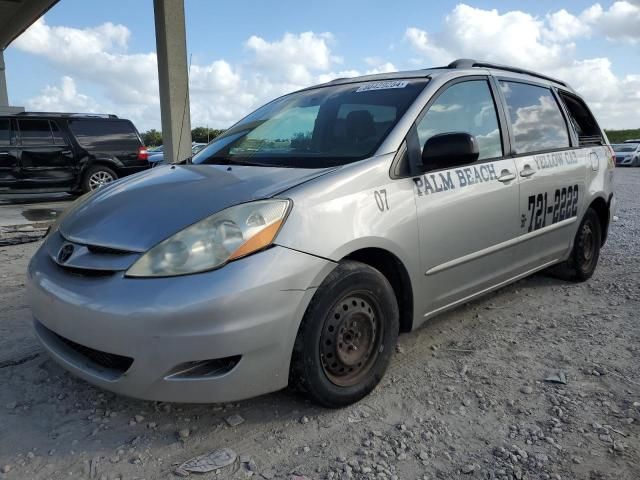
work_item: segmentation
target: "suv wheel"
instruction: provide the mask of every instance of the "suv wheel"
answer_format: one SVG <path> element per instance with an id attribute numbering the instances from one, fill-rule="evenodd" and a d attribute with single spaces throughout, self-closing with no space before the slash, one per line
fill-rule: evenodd
<path id="1" fill-rule="evenodd" d="M 88 168 L 84 175 L 82 183 L 82 189 L 84 193 L 94 190 L 114 181 L 118 178 L 115 172 L 108 167 L 101 165 L 95 165 Z"/>
<path id="2" fill-rule="evenodd" d="M 559 266 L 559 270 L 556 270 L 560 277 L 572 281 L 580 282 L 588 280 L 593 274 L 598 263 L 601 244 L 601 226 L 599 218 L 595 210 L 589 208 L 585 214 L 575 236 L 573 249 L 568 260 Z"/>
<path id="3" fill-rule="evenodd" d="M 359 262 L 345 261 L 338 265 L 317 290 L 304 316 L 295 342 L 290 374 L 290 384 L 305 392 L 316 402 L 326 407 L 337 408 L 356 402 L 371 392 L 380 381 L 386 370 L 396 343 L 399 327 L 399 311 L 394 291 L 386 278 L 377 270 Z"/>

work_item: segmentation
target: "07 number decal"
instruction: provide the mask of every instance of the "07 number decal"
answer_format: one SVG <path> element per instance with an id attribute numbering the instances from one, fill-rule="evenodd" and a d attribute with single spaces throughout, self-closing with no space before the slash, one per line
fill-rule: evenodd
<path id="1" fill-rule="evenodd" d="M 378 191 L 374 191 L 374 197 L 379 210 L 382 212 L 387 211 L 389 210 L 389 206 L 387 196 L 387 191 L 386 189 L 382 189 Z"/>
<path id="2" fill-rule="evenodd" d="M 553 224 L 569 218 L 577 216 L 579 192 L 578 185 L 555 189 L 554 197 L 552 205 L 548 205 L 548 195 L 546 192 L 528 196 L 528 211 L 525 220 L 528 216 L 528 232 L 534 231 L 544 227 L 548 224 Z"/>

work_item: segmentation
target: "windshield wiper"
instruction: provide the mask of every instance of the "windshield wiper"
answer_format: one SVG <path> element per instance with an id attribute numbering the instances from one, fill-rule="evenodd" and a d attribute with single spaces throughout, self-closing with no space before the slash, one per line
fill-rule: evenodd
<path id="1" fill-rule="evenodd" d="M 233 159 L 229 157 L 209 157 L 204 161 L 200 164 L 208 164 L 231 165 L 256 166 L 270 166 L 263 163 L 253 162 L 242 160 L 237 159 Z"/>

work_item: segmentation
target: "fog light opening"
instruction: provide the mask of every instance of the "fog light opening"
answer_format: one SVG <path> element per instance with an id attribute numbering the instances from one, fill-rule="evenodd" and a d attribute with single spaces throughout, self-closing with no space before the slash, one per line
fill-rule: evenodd
<path id="1" fill-rule="evenodd" d="M 166 380 L 201 379 L 213 378 L 221 376 L 231 371 L 237 365 L 242 356 L 239 355 L 217 359 L 213 359 L 198 361 L 186 362 L 178 365 L 171 370 L 165 377 Z"/>

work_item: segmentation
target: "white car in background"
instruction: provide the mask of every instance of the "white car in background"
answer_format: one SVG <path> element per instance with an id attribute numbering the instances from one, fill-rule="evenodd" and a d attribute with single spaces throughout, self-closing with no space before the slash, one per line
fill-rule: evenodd
<path id="1" fill-rule="evenodd" d="M 619 144 L 613 144 L 612 147 L 616 156 L 615 160 L 616 162 L 616 166 L 627 166 L 636 167 L 640 166 L 640 141 L 626 141 L 625 143 Z"/>

